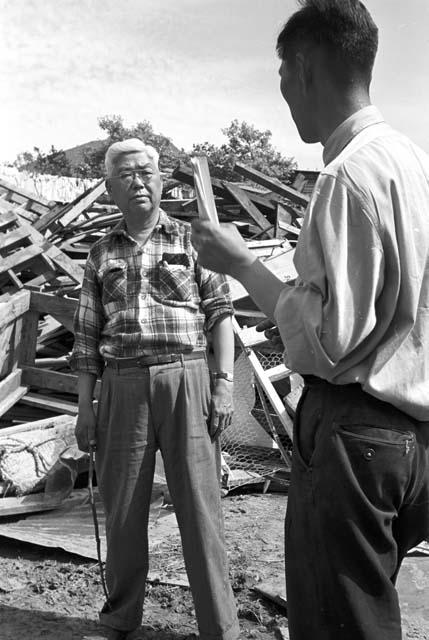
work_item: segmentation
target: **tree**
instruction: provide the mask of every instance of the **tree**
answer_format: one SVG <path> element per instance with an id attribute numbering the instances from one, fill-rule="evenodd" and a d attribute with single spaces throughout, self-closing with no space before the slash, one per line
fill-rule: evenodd
<path id="1" fill-rule="evenodd" d="M 72 176 L 72 168 L 66 157 L 64 150 L 57 150 L 52 144 L 49 153 L 44 153 L 37 147 L 33 148 L 34 153 L 29 152 L 25 152 L 19 155 L 14 164 L 18 169 L 30 171 L 36 173 L 63 176 Z"/>
<path id="2" fill-rule="evenodd" d="M 297 168 L 293 158 L 287 158 L 274 148 L 271 142 L 272 134 L 270 130 L 262 131 L 244 121 L 240 123 L 236 118 L 229 126 L 221 130 L 228 141 L 220 147 L 208 142 L 193 145 L 192 153 L 202 153 L 207 155 L 212 176 L 233 181 L 241 180 L 240 176 L 233 172 L 233 168 L 236 162 L 241 162 L 259 170 L 269 176 L 277 178 L 283 182 L 288 182 L 292 171 Z"/>
<path id="3" fill-rule="evenodd" d="M 101 129 L 107 134 L 107 138 L 96 149 L 85 152 L 83 162 L 77 167 L 77 171 L 80 176 L 85 177 L 97 178 L 104 176 L 104 158 L 108 147 L 113 143 L 129 138 L 138 138 L 146 143 L 155 147 L 159 154 L 159 162 L 160 168 L 163 172 L 170 173 L 179 160 L 188 158 L 183 150 L 180 150 L 172 143 L 170 139 L 162 134 L 155 133 L 151 124 L 146 120 L 139 122 L 134 126 L 129 128 L 124 125 L 123 118 L 119 115 L 110 116 L 106 115 L 98 118 L 98 123 Z"/>

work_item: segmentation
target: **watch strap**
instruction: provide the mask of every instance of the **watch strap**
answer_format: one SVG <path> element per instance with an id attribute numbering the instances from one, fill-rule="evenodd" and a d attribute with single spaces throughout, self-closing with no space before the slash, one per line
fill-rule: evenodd
<path id="1" fill-rule="evenodd" d="M 228 381 L 229 382 L 233 382 L 233 374 L 229 372 L 223 371 L 214 371 L 213 374 L 214 379 L 224 379 Z"/>

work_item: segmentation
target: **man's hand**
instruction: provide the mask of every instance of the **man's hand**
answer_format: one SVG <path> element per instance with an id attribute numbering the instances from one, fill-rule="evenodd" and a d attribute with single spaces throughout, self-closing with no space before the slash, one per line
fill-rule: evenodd
<path id="1" fill-rule="evenodd" d="M 84 407 L 79 407 L 78 415 L 75 428 L 75 434 L 79 449 L 82 451 L 88 452 L 91 447 L 96 447 L 96 416 L 92 404 Z"/>
<path id="2" fill-rule="evenodd" d="M 218 435 L 231 424 L 233 412 L 233 383 L 222 379 L 217 379 L 212 395 L 211 402 L 211 413 L 209 431 L 212 441 L 215 440 Z"/>
<path id="3" fill-rule="evenodd" d="M 265 319 L 256 325 L 256 330 L 260 332 L 264 332 L 264 334 L 267 339 L 276 352 L 283 353 L 285 348 L 281 338 L 279 330 L 275 324 L 269 319 Z"/>
<path id="4" fill-rule="evenodd" d="M 248 249 L 244 240 L 237 229 L 233 224 L 223 224 L 219 226 L 209 222 L 197 219 L 192 222 L 192 243 L 194 247 L 198 252 L 198 260 L 201 265 L 213 271 L 230 275 L 236 278 L 239 272 L 246 269 L 254 262 L 256 258 Z"/>

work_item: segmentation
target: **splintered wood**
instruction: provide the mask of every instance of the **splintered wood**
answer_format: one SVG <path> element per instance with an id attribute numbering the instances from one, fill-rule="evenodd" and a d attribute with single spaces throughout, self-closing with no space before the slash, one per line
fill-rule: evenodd
<path id="1" fill-rule="evenodd" d="M 198 209 L 201 220 L 205 220 L 217 225 L 219 224 L 217 212 L 214 199 L 207 158 L 204 156 L 193 156 L 191 159 L 191 164 L 193 169 Z"/>

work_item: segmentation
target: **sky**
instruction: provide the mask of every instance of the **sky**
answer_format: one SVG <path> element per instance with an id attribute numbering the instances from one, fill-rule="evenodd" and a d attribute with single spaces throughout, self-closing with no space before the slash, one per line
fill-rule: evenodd
<path id="1" fill-rule="evenodd" d="M 66 149 L 104 136 L 98 125 L 98 118 L 105 115 L 120 114 L 128 127 L 147 119 L 156 132 L 168 136 L 178 147 L 190 150 L 193 144 L 206 141 L 221 145 L 226 140 L 221 131 L 235 119 L 247 121 L 259 129 L 272 131 L 272 144 L 287 157 L 293 157 L 301 169 L 317 169 L 322 167 L 322 146 L 304 144 L 298 136 L 287 106 L 279 92 L 278 61 L 275 51 L 276 36 L 284 23 L 297 7 L 295 0 L 91 0 L 0 0 L 1 21 L 0 30 L 0 162 L 13 161 L 19 153 L 38 147 L 46 153 L 52 144 L 58 149 Z M 380 30 L 380 42 L 372 86 L 372 99 L 390 124 L 409 136 L 429 153 L 429 0 L 365 0 Z"/>

